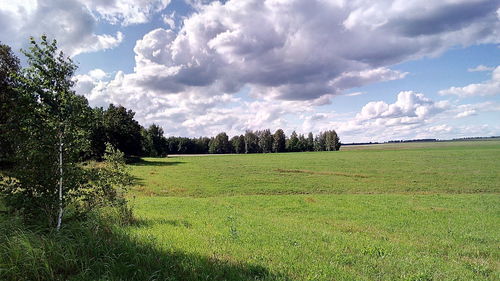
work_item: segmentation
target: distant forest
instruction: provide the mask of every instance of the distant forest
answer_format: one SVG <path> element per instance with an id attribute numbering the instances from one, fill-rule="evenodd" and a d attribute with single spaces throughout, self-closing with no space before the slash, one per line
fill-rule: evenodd
<path id="1" fill-rule="evenodd" d="M 129 156 L 140 156 L 161 157 L 171 154 L 205 154 L 252 153 L 290 152 L 313 151 L 338 151 L 341 145 L 338 135 L 334 130 L 322 132 L 315 136 L 311 132 L 305 135 L 293 132 L 287 137 L 281 128 L 272 133 L 269 129 L 254 131 L 248 130 L 243 134 L 230 138 L 224 131 L 213 137 L 200 137 L 196 138 L 180 137 L 165 137 L 163 128 L 158 125 L 154 124 L 146 128 L 140 125 L 134 118 L 135 113 L 123 107 L 110 104 L 108 109 L 98 108 L 93 109 L 94 120 L 91 132 L 91 158 L 101 158 L 108 142 L 119 149 Z"/>

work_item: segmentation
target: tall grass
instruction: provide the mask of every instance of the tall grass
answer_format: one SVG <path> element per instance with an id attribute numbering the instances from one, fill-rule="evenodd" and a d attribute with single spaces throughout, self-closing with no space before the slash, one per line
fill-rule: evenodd
<path id="1" fill-rule="evenodd" d="M 69 223 L 59 232 L 49 230 L 41 227 L 24 225 L 20 219 L 0 217 L 0 280 L 187 280 L 287 280 L 282 276 L 271 275 L 264 267 L 237 262 L 233 262 L 175 251 L 163 251 L 156 247 L 154 238 L 138 238 L 123 231 L 123 225 L 116 211 L 108 209 L 95 214 L 90 220 Z M 140 225 L 140 220 L 132 223 Z"/>

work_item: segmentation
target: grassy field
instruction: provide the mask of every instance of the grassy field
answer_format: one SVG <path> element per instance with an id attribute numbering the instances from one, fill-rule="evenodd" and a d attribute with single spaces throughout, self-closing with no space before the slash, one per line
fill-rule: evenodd
<path id="1" fill-rule="evenodd" d="M 125 234 L 138 241 L 150 245 L 165 255 L 183 253 L 180 263 L 189 274 L 182 277 L 171 275 L 172 280 L 465 280 L 500 280 L 500 141 L 495 141 L 420 144 L 398 144 L 371 146 L 364 149 L 349 147 L 344 151 L 332 152 L 184 157 L 145 160 L 130 167 L 137 181 L 130 198 L 141 223 L 124 229 Z"/>
<path id="2" fill-rule="evenodd" d="M 133 167 L 133 173 L 138 179 L 138 186 L 134 190 L 134 194 L 152 196 L 186 196 L 199 197 L 241 195 L 312 194 L 379 193 L 457 193 L 500 192 L 500 141 L 475 142 L 421 143 L 374 145 L 363 150 L 355 147 L 348 147 L 346 151 L 270 154 L 226 155 L 195 157 L 189 156 L 164 159 L 147 158 Z"/>
<path id="3" fill-rule="evenodd" d="M 23 224 L 20 220 L 10 216 L 0 207 L 0 280 L 283 280 L 500 280 L 500 141 L 488 141 L 390 144 L 346 147 L 338 152 L 237 155 L 188 156 L 161 159 L 147 158 L 129 167 L 136 181 L 128 196 L 136 217 L 134 223 L 124 222 L 114 208 L 100 210 L 83 222 L 67 222 L 60 233 Z"/>

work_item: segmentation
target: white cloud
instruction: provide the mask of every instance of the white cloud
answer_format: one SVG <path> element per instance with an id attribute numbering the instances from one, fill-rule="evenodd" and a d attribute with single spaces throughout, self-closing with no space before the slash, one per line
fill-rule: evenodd
<path id="1" fill-rule="evenodd" d="M 81 53 L 86 53 L 99 51 L 104 50 L 111 49 L 119 45 L 123 41 L 124 37 L 121 32 L 117 32 L 115 36 L 104 34 L 106 35 L 92 35 L 84 41 L 78 43 L 80 44 L 71 48 L 70 54 L 74 56 Z M 62 48 L 65 48 L 66 44 L 63 44 Z"/>
<path id="2" fill-rule="evenodd" d="M 165 14 L 161 16 L 162 19 L 165 24 L 171 29 L 176 29 L 175 12 L 175 11 L 170 14 Z"/>
<path id="3" fill-rule="evenodd" d="M 424 138 L 430 137 L 437 138 L 451 132 L 448 129 L 438 133 L 438 128 L 450 128 L 445 124 L 439 124 L 442 118 L 449 115 L 448 111 L 454 107 L 447 101 L 434 101 L 424 96 L 423 94 L 410 91 L 403 91 L 398 94 L 395 102 L 389 104 L 383 101 L 376 101 L 370 102 L 363 106 L 359 112 L 348 116 L 340 116 L 336 115 L 327 119 L 323 119 L 318 124 L 314 131 L 325 130 L 334 127 L 345 142 L 359 142 L 382 141 L 401 139 Z"/>
<path id="4" fill-rule="evenodd" d="M 383 141 L 398 139 L 427 138 L 450 138 L 460 136 L 483 135 L 494 135 L 500 128 L 480 126 L 472 131 L 466 126 L 456 127 L 448 123 L 455 118 L 465 118 L 487 112 L 500 112 L 500 105 L 493 102 L 486 102 L 475 104 L 453 104 L 448 101 L 434 101 L 422 94 L 410 91 L 400 92 L 393 103 L 378 101 L 369 102 L 357 112 L 340 114 L 325 110 L 314 101 L 283 101 L 259 97 L 254 100 L 248 100 L 248 95 L 241 93 L 237 95 L 209 93 L 205 93 L 203 88 L 195 88 L 176 94 L 164 94 L 151 91 L 143 91 L 137 80 L 120 72 L 108 82 L 109 74 L 94 69 L 90 73 L 78 76 L 77 93 L 85 93 L 92 106 L 106 106 L 110 103 L 120 104 L 136 112 L 136 117 L 143 126 L 154 123 L 162 125 L 167 135 L 196 136 L 212 136 L 219 132 L 224 131 L 231 135 L 241 134 L 247 129 L 257 130 L 267 128 L 274 130 L 282 127 L 289 135 L 293 129 L 300 133 L 316 132 L 335 128 L 344 142 Z"/>
<path id="5" fill-rule="evenodd" d="M 398 94 L 396 103 L 388 104 L 382 101 L 368 103 L 362 108 L 361 112 L 356 115 L 356 120 L 361 122 L 367 120 L 371 121 L 375 119 L 384 120 L 384 124 L 391 125 L 405 123 L 417 123 L 426 120 L 429 116 L 445 110 L 448 106 L 448 102 L 435 102 L 427 98 L 422 94 L 409 91 L 405 91 Z"/>
<path id="6" fill-rule="evenodd" d="M 128 25 L 148 22 L 153 14 L 158 12 L 167 7 L 171 0 L 111 0 L 113 1 L 105 0 L 82 0 L 83 4 L 91 11 L 99 17 L 113 24 L 117 24 Z"/>
<path id="7" fill-rule="evenodd" d="M 89 72 L 89 76 L 94 79 L 99 80 L 101 80 L 108 76 L 103 70 L 99 69 L 94 69 L 90 71 Z"/>
<path id="8" fill-rule="evenodd" d="M 402 137 L 429 133 L 433 118 L 449 110 L 450 104 L 446 102 L 434 102 L 422 94 L 411 92 L 399 93 L 396 103 L 376 102 L 368 103 L 357 115 L 353 114 L 342 122 L 336 122 L 338 116 L 331 112 L 317 113 L 318 106 L 330 104 L 335 96 L 367 84 L 404 78 L 408 74 L 391 68 L 394 64 L 439 54 L 451 47 L 485 43 L 499 43 L 500 24 L 493 8 L 496 1 L 481 0 L 467 1 L 432 1 L 424 4 L 420 1 L 373 1 L 274 0 L 239 0 L 222 3 L 217 1 L 192 1 L 196 11 L 174 28 L 152 30 L 137 41 L 135 48 L 135 67 L 133 73 L 119 73 L 110 81 L 98 85 L 88 93 L 93 101 L 121 104 L 137 112 L 137 118 L 144 124 L 155 122 L 165 127 L 167 133 L 192 136 L 216 134 L 219 130 L 238 134 L 246 129 L 281 128 L 289 130 L 319 130 L 337 128 L 348 136 L 356 133 L 375 138 Z"/>
<path id="9" fill-rule="evenodd" d="M 421 94 L 410 91 L 406 91 L 398 93 L 397 101 L 392 104 L 388 104 L 382 101 L 367 103 L 356 116 L 356 121 L 361 122 L 374 122 L 388 126 L 392 126 L 402 124 L 415 124 L 426 121 L 431 116 L 443 111 L 449 107 L 448 101 L 435 102 Z"/>
<path id="10" fill-rule="evenodd" d="M 449 111 L 452 116 L 453 114 L 455 118 L 462 118 L 466 117 L 479 115 L 480 113 L 493 112 L 500 112 L 500 104 L 490 101 L 486 101 L 488 102 L 484 102 L 472 104 L 462 104 L 453 106 Z"/>
<path id="11" fill-rule="evenodd" d="M 488 71 L 492 71 L 496 68 L 492 67 L 490 67 L 482 65 L 479 65 L 473 68 L 469 68 L 468 71 L 471 72 L 479 72 Z"/>
<path id="12" fill-rule="evenodd" d="M 340 90 L 343 89 L 347 89 L 361 86 L 369 84 L 376 82 L 384 81 L 388 81 L 402 79 L 409 73 L 407 72 L 396 71 L 383 67 L 379 67 L 381 68 L 377 68 L 360 71 L 355 71 L 347 72 L 343 73 L 338 77 L 330 82 L 330 85 Z"/>
<path id="13" fill-rule="evenodd" d="M 439 101 L 434 101 L 419 93 L 407 91 L 398 93 L 396 102 L 389 104 L 383 101 L 369 102 L 356 114 L 348 116 L 338 116 L 322 119 L 315 131 L 335 128 L 341 137 L 348 142 L 359 142 L 382 141 L 405 139 L 416 139 L 429 138 L 448 139 L 460 137 L 500 135 L 500 126 L 493 126 L 486 124 L 481 124 L 476 126 L 464 125 L 456 125 L 449 121 L 456 119 L 461 119 L 459 124 L 466 122 L 468 117 L 475 116 L 480 116 L 486 113 L 500 113 L 500 104 L 491 101 L 472 104 L 454 104 L 447 100 Z"/>
<path id="14" fill-rule="evenodd" d="M 462 87 L 451 87 L 451 88 L 439 91 L 439 95 L 455 95 L 461 98 L 471 97 L 478 96 L 491 96 L 500 94 L 500 66 L 498 66 L 493 70 L 491 79 L 482 83 L 469 84 L 469 85 Z"/>
<path id="15" fill-rule="evenodd" d="M 38 37 L 45 33 L 50 38 L 58 39 L 58 46 L 67 54 L 74 56 L 78 54 L 92 52 L 114 48 L 123 41 L 124 35 L 120 32 L 114 34 L 96 34 L 95 32 L 98 22 L 102 20 L 115 24 L 127 25 L 137 23 L 143 23 L 149 20 L 152 15 L 167 6 L 170 0 L 141 1 L 121 0 L 101 0 L 97 1 L 83 0 L 28 0 L 18 1 L 0 0 L 0 25 L 2 29 L 0 36 L 2 43 L 10 45 L 13 49 L 26 48 L 29 36 Z"/>
<path id="16" fill-rule="evenodd" d="M 110 77 L 110 73 L 107 73 L 100 69 L 93 69 L 86 74 L 76 75 L 73 80 L 76 81 L 74 88 L 75 92 L 80 95 L 86 96 L 91 106 L 105 107 L 109 105 L 111 102 L 107 93 L 108 82 L 104 81 Z M 116 79 L 121 72 L 119 72 L 115 78 Z"/>
<path id="17" fill-rule="evenodd" d="M 368 94 L 365 92 L 361 92 L 357 91 L 359 92 L 354 92 L 346 94 L 344 95 L 349 96 L 356 96 Z"/>
<path id="18" fill-rule="evenodd" d="M 250 87 L 252 96 L 285 100 L 320 100 L 327 104 L 330 98 L 346 90 L 367 84 L 404 78 L 407 74 L 389 68 L 394 64 L 409 60 L 438 54 L 451 46 L 499 42 L 500 24 L 492 7 L 497 4 L 491 0 L 463 1 L 427 2 L 424 10 L 420 1 L 414 1 L 403 4 L 399 1 L 307 1 L 303 0 L 283 1 L 239 0 L 222 3 L 218 1 L 191 1 L 197 11 L 184 20 L 178 31 L 157 28 L 145 35 L 135 46 L 136 64 L 135 73 L 125 78 L 134 80 L 146 90 L 167 94 L 188 91 L 193 87 L 208 87 L 215 93 L 236 93 L 244 87 Z M 169 25 L 171 17 L 164 17 Z"/>
<path id="19" fill-rule="evenodd" d="M 427 129 L 428 132 L 440 134 L 441 133 L 448 133 L 452 131 L 453 129 L 452 127 L 446 124 L 442 124 L 440 125 L 432 126 Z"/>
<path id="20" fill-rule="evenodd" d="M 476 111 L 472 109 L 473 110 L 469 110 L 461 112 L 456 115 L 456 118 L 461 118 L 470 116 L 475 115 L 476 115 Z"/>

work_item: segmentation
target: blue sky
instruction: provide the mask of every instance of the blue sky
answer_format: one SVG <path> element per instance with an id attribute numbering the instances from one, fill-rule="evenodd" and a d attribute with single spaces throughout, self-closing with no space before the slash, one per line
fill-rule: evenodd
<path id="1" fill-rule="evenodd" d="M 167 135 L 208 136 L 224 131 L 231 135 L 243 133 L 247 129 L 284 129 L 288 134 L 295 130 L 302 134 L 335 128 L 344 142 L 384 141 L 398 139 L 431 138 L 445 139 L 462 137 L 500 135 L 500 1 L 494 0 L 403 1 L 399 0 L 361 1 L 327 0 L 244 0 L 232 1 L 186 0 L 30 0 L 12 1 L 0 0 L 0 41 L 17 50 L 26 46 L 28 36 L 46 34 L 58 40 L 60 48 L 73 57 L 79 64 L 76 92 L 87 97 L 92 106 L 105 106 L 110 103 L 119 104 L 135 111 L 137 119 L 145 126 L 156 123 L 163 127 Z"/>

